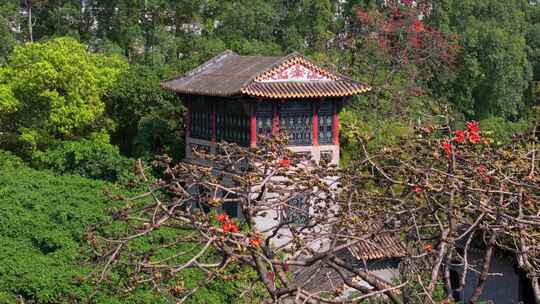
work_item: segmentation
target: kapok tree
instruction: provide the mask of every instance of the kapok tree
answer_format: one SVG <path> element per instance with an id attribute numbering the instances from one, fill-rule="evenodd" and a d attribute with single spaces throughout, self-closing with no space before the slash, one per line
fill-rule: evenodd
<path id="1" fill-rule="evenodd" d="M 390 286 L 366 270 L 353 267 L 341 258 L 339 253 L 360 242 L 370 242 L 378 231 L 365 230 L 369 223 L 351 222 L 351 218 L 360 217 L 365 210 L 347 210 L 341 205 L 348 204 L 337 191 L 339 168 L 314 163 L 289 151 L 285 146 L 285 141 L 282 137 L 262 142 L 257 149 L 247 149 L 225 144 L 219 146 L 219 153 L 214 155 L 198 153 L 199 161 L 172 165 L 169 158 L 162 158 L 154 164 L 162 169 L 163 177 L 153 182 L 148 181 L 143 166 L 138 166 L 139 175 L 148 183 L 148 191 L 133 198 L 120 198 L 125 205 L 112 209 L 112 223 L 97 225 L 88 230 L 88 240 L 94 249 L 98 263 L 95 277 L 97 285 L 107 284 L 119 292 L 130 292 L 139 288 L 150 288 L 167 295 L 171 299 L 181 304 L 210 283 L 217 281 L 244 280 L 237 293 L 249 298 L 256 289 L 252 286 L 262 286 L 266 292 L 265 298 L 269 302 L 280 302 L 287 299 L 301 303 L 342 302 L 343 285 L 357 291 L 357 296 L 350 300 L 356 301 L 383 294 L 397 303 L 402 302 L 395 290 L 404 285 Z M 306 289 L 307 281 L 296 281 L 292 273 L 315 265 L 329 267 L 339 275 L 335 290 L 329 295 Z M 232 218 L 220 208 L 231 203 L 239 204 L 242 219 Z M 345 274 L 353 274 L 369 284 L 370 288 L 351 279 Z M 237 269 L 250 270 L 254 277 L 242 276 Z"/>
<path id="2" fill-rule="evenodd" d="M 425 0 L 416 1 L 402 0 L 390 0 L 380 4 L 373 8 L 356 7 L 356 15 L 349 18 L 350 31 L 343 45 L 350 53 L 350 64 L 346 73 L 362 78 L 375 88 L 372 97 L 374 106 L 379 107 L 384 100 L 391 101 L 389 107 L 401 114 L 409 109 L 411 99 L 430 94 L 428 84 L 433 78 L 435 74 L 440 75 L 452 67 L 459 47 L 457 37 L 445 33 L 428 23 L 432 8 L 431 1 Z"/>
<path id="3" fill-rule="evenodd" d="M 516 137 L 511 145 L 500 147 L 492 145 L 476 122 L 470 122 L 464 130 L 453 130 L 448 122 L 418 126 L 414 136 L 395 145 L 389 145 L 372 155 L 362 145 L 364 157 L 345 170 L 312 163 L 288 151 L 281 139 L 266 140 L 258 149 L 248 150 L 231 145 L 221 145 L 217 155 L 199 154 L 205 161 L 173 165 L 165 158 L 156 163 L 163 168 L 164 177 L 150 184 L 147 192 L 133 198 L 123 198 L 125 205 L 113 210 L 113 231 L 100 224 L 89 231 L 88 238 L 100 261 L 96 278 L 102 284 L 109 282 L 120 291 L 128 292 L 142 286 L 154 289 L 182 302 L 212 281 L 240 279 L 233 269 L 250 269 L 255 275 L 247 280 L 241 293 L 247 296 L 256 289 L 251 286 L 264 286 L 269 303 L 292 299 L 300 303 L 309 302 L 343 303 L 343 287 L 356 291 L 350 302 L 383 295 L 394 304 L 413 299 L 423 303 L 434 301 L 434 292 L 439 286 L 450 300 L 455 291 L 462 291 L 472 272 L 479 275 L 470 302 L 478 301 L 491 273 L 490 267 L 495 251 L 511 253 L 531 280 L 537 302 L 540 298 L 538 246 L 539 242 L 540 209 L 535 202 L 540 197 L 536 132 Z M 378 246 L 378 250 L 388 250 L 374 238 L 381 234 L 391 234 L 400 238 L 407 250 L 401 264 L 401 280 L 390 287 L 372 273 L 343 259 L 341 253 L 360 243 Z M 291 273 L 313 266 L 331 268 L 341 278 L 332 294 L 308 290 L 305 281 L 296 281 Z M 243 220 L 233 219 L 221 211 L 204 212 L 232 202 L 240 204 Z M 472 248 L 484 250 L 483 263 L 476 264 L 468 254 Z M 204 273 L 196 283 L 183 280 L 188 270 Z M 451 285 L 450 273 L 454 269 L 460 273 L 459 286 Z M 290 216 L 281 214 L 291 211 L 304 220 L 300 224 Z M 114 273 L 121 273 L 122 281 L 114 280 Z M 139 173 L 144 177 L 144 169 L 139 165 Z M 358 137 L 364 144 L 369 140 Z M 352 280 L 349 274 L 361 280 Z M 297 204 L 299 196 L 303 204 Z"/>
<path id="4" fill-rule="evenodd" d="M 515 137 L 511 144 L 501 147 L 490 144 L 489 138 L 485 138 L 477 122 L 469 122 L 464 130 L 452 129 L 450 124 L 418 126 L 415 136 L 392 146 L 388 146 L 371 155 L 364 149 L 364 158 L 348 170 L 341 182 L 349 198 L 351 214 L 358 214 L 363 211 L 364 216 L 356 220 L 372 222 L 377 220 L 388 223 L 399 223 L 399 231 L 408 249 L 408 257 L 402 261 L 402 274 L 404 279 L 420 288 L 419 294 L 404 288 L 405 297 L 411 299 L 417 298 L 422 303 L 433 302 L 433 293 L 437 286 L 442 287 L 448 299 L 453 299 L 453 294 L 463 291 L 472 273 L 478 273 L 470 303 L 477 303 L 492 271 L 490 267 L 495 251 L 512 255 L 530 280 L 537 303 L 540 303 L 540 289 L 538 280 L 540 272 L 539 255 L 540 208 L 537 202 L 540 197 L 540 181 L 538 173 L 537 131 Z M 483 258 L 481 263 L 474 263 L 471 258 L 471 249 L 482 250 Z M 451 286 L 450 275 L 451 270 L 457 270 L 460 276 L 458 286 Z"/>

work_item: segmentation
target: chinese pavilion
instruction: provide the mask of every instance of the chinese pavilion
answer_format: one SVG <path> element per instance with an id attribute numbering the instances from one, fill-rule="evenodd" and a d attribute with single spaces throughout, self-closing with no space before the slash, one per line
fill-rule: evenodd
<path id="1" fill-rule="evenodd" d="M 187 109 L 186 156 L 191 157 L 194 148 L 204 149 L 214 154 L 217 142 L 223 141 L 236 143 L 242 146 L 256 146 L 259 137 L 273 135 L 279 130 L 287 130 L 289 137 L 289 147 L 293 152 L 309 154 L 313 160 L 318 161 L 322 158 L 334 164 L 339 163 L 339 111 L 348 98 L 356 94 L 370 91 L 370 87 L 318 65 L 300 54 L 295 53 L 282 57 L 258 56 L 241 56 L 231 51 L 227 50 L 186 74 L 162 82 L 162 87 L 177 92 L 181 97 Z"/>

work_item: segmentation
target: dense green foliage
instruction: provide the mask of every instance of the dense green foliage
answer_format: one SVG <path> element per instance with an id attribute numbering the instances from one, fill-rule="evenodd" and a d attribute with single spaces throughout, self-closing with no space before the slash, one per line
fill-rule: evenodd
<path id="1" fill-rule="evenodd" d="M 32 165 L 39 169 L 50 169 L 55 172 L 61 174 L 77 174 L 87 178 L 107 180 L 112 182 L 121 181 L 127 181 L 133 177 L 132 170 L 134 161 L 127 158 L 121 155 L 117 147 L 106 143 L 102 143 L 89 140 L 82 140 L 78 141 L 63 141 L 50 147 L 45 151 L 36 151 L 32 157 Z"/>
<path id="2" fill-rule="evenodd" d="M 89 299 L 94 291 L 92 253 L 86 239 L 85 234 L 89 226 L 110 219 L 107 210 L 116 208 L 119 203 L 112 202 L 106 192 L 117 195 L 129 193 L 108 182 L 90 180 L 76 175 L 68 174 L 60 176 L 48 171 L 38 171 L 25 166 L 22 160 L 10 153 L 0 150 L 0 228 L 0 246 L 2 250 L 0 257 L 0 303 L 14 303 L 18 297 L 29 303 L 74 303 Z M 124 284 L 121 273 L 117 272 L 113 275 L 108 283 L 101 286 L 95 296 L 95 303 L 169 303 L 168 299 L 145 288 L 139 288 L 132 294 L 125 294 L 120 291 Z M 229 281 L 218 281 L 203 289 L 191 299 L 189 303 L 235 303 L 238 286 L 244 286 L 254 274 L 245 272 L 240 269 L 233 269 L 230 274 L 236 274 L 238 279 Z M 169 230 L 155 235 L 150 239 L 142 241 L 137 244 L 143 250 L 150 250 L 152 243 L 174 238 L 178 231 Z M 189 269 L 180 273 L 187 288 L 192 287 L 206 275 L 200 271 Z M 108 234 L 121 233 L 123 227 L 115 226 L 104 226 Z"/>
<path id="3" fill-rule="evenodd" d="M 6 153 L 2 151 L 1 158 L 2 168 L 0 172 L 0 207 L 1 219 L 0 242 L 2 250 L 0 272 L 0 303 L 14 303 L 17 296 L 40 303 L 51 303 L 66 302 L 87 297 L 93 291 L 89 282 L 82 282 L 92 269 L 86 261 L 89 253 L 83 245 L 85 227 L 105 218 L 105 208 L 112 206 L 109 200 L 103 193 L 103 188 L 113 186 L 101 182 L 88 180 L 74 175 L 58 177 L 45 171 L 37 171 L 21 165 Z"/>

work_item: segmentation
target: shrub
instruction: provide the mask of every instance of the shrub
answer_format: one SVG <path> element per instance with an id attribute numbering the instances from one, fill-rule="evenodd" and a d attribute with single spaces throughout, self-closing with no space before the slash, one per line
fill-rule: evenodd
<path id="1" fill-rule="evenodd" d="M 106 143 L 87 140 L 82 140 L 78 141 L 64 141 L 56 144 L 44 151 L 38 151 L 33 154 L 32 159 L 32 166 L 38 169 L 50 169 L 57 173 L 64 174 L 66 173 L 77 174 L 84 177 L 95 179 L 100 179 L 114 182 L 121 181 L 126 181 L 132 177 L 131 169 L 133 164 L 132 160 L 121 155 L 117 147 Z"/>
<path id="2" fill-rule="evenodd" d="M 8 151 L 0 150 L 0 167 L 18 167 L 24 165 L 24 163 L 22 159 L 12 153 Z"/>
<path id="3" fill-rule="evenodd" d="M 482 128 L 494 142 L 494 143 L 499 145 L 508 143 L 511 139 L 514 134 L 520 133 L 526 130 L 531 124 L 525 120 L 521 120 L 516 122 L 512 122 L 508 121 L 503 118 L 499 117 L 489 117 L 491 118 L 484 119 L 480 121 L 480 125 Z"/>

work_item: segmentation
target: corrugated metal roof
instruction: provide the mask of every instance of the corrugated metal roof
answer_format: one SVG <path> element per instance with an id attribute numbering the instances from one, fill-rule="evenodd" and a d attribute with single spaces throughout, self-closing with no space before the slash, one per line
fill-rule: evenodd
<path id="1" fill-rule="evenodd" d="M 216 56 L 195 69 L 183 75 L 162 82 L 161 87 L 185 94 L 219 96 L 227 96 L 244 95 L 267 98 L 304 98 L 349 96 L 369 91 L 370 87 L 338 74 L 318 66 L 300 54 L 293 53 L 284 57 L 260 56 L 241 56 L 229 50 Z M 269 82 L 261 81 L 294 64 L 301 64 L 324 76 L 327 80 L 303 81 L 273 81 Z"/>

